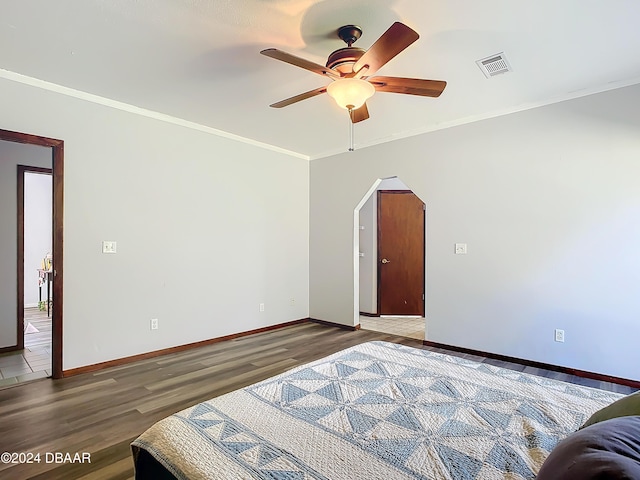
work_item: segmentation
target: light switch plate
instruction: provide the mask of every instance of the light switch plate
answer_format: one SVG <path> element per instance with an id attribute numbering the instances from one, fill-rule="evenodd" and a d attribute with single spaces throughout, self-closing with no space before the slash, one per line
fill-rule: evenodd
<path id="1" fill-rule="evenodd" d="M 109 254 L 115 254 L 116 252 L 116 248 L 117 246 L 116 241 L 103 241 L 102 244 L 102 253 Z"/>
<path id="2" fill-rule="evenodd" d="M 467 244 L 465 243 L 456 243 L 455 246 L 455 254 L 459 255 L 462 254 L 467 254 Z"/>

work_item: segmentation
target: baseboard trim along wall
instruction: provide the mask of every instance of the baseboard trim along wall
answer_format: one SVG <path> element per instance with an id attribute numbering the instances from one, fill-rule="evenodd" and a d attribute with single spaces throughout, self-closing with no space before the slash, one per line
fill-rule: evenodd
<path id="1" fill-rule="evenodd" d="M 18 345 L 12 345 L 14 346 L 10 346 L 2 347 L 0 349 L 0 354 L 11 352 L 15 351 L 22 350 Z"/>
<path id="2" fill-rule="evenodd" d="M 612 376 L 581 370 L 533 361 L 497 354 L 439 343 L 427 340 L 423 340 L 423 345 L 464 353 L 515 363 L 531 367 L 544 369 L 577 376 L 594 380 L 615 383 L 640 389 L 640 381 L 628 379 Z"/>
<path id="3" fill-rule="evenodd" d="M 352 326 L 311 318 L 305 318 L 252 330 L 187 344 L 177 346 L 136 355 L 62 371 L 64 377 L 69 377 L 80 374 L 93 372 L 142 360 L 201 347 L 228 340 L 278 329 L 306 322 L 310 322 L 351 331 L 360 330 L 360 325 Z M 640 381 L 611 376 L 539 362 L 533 361 L 497 354 L 424 340 L 423 345 L 464 353 L 515 363 L 531 367 L 549 370 L 595 380 L 615 383 L 640 389 Z"/>
<path id="4" fill-rule="evenodd" d="M 307 319 L 312 322 L 328 326 L 335 327 L 347 330 L 353 331 L 360 330 L 360 324 L 354 326 L 352 325 L 348 325 L 336 323 L 328 321 L 311 318 Z"/>
<path id="5" fill-rule="evenodd" d="M 63 370 L 63 377 L 68 377 L 80 374 L 93 372 L 142 360 L 201 347 L 224 341 L 277 329 L 310 321 L 309 318 L 300 319 L 257 329 L 246 331 L 206 340 L 177 346 L 136 355 L 113 360 L 66 370 Z"/>

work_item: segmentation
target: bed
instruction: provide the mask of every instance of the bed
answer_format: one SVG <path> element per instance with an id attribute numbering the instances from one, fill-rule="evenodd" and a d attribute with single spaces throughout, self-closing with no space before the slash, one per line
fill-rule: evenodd
<path id="1" fill-rule="evenodd" d="M 596 411 L 623 396 L 618 394 L 500 368 L 458 357 L 386 342 L 374 341 L 355 346 L 263 381 L 188 408 L 156 423 L 131 444 L 137 478 L 220 479 L 325 479 L 337 480 L 376 479 L 533 479 L 548 455 L 558 442 L 576 430 Z"/>

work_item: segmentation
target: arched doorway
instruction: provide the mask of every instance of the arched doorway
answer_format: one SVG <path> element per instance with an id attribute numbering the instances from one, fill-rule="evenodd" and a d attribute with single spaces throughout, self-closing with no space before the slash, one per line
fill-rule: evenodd
<path id="1" fill-rule="evenodd" d="M 406 184 L 396 177 L 377 180 L 354 210 L 354 290 L 356 322 L 363 328 L 425 339 L 425 263 L 426 215 L 424 202 L 415 195 Z"/>

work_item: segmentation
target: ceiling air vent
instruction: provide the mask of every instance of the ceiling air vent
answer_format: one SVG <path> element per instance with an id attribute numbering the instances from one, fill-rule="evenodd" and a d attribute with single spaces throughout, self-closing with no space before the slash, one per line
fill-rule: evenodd
<path id="1" fill-rule="evenodd" d="M 508 72 L 512 70 L 503 52 L 478 60 L 476 63 L 482 71 L 487 78 L 502 74 Z"/>

